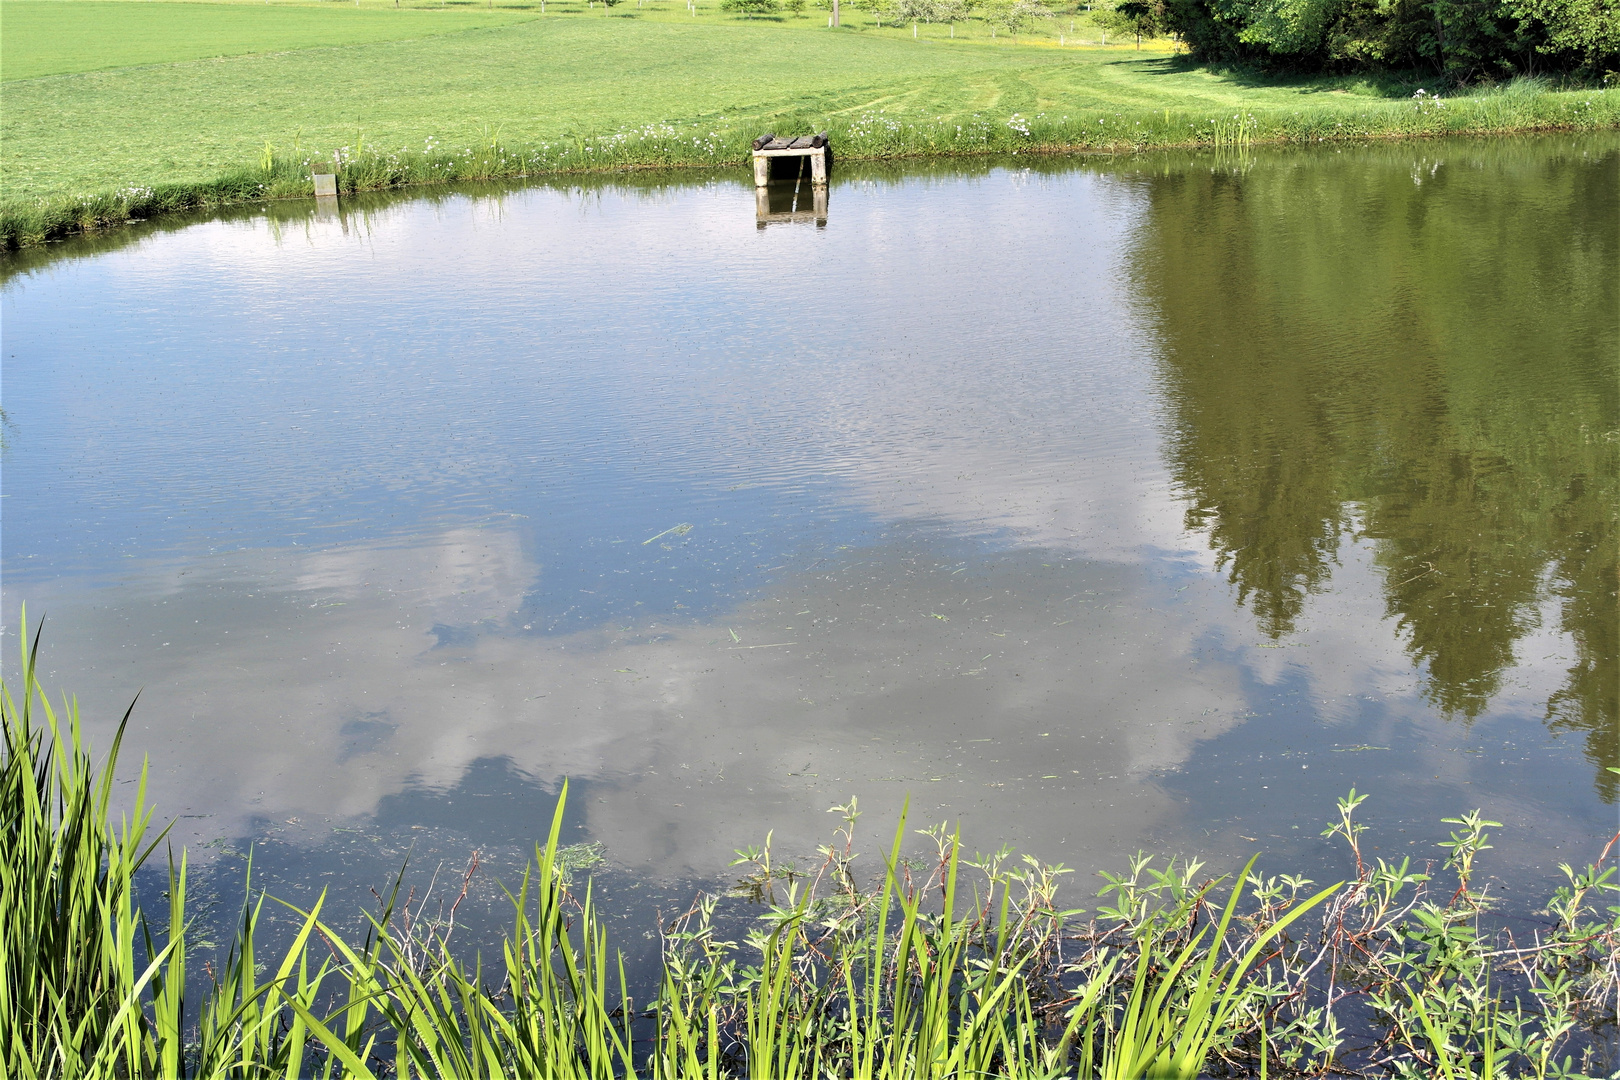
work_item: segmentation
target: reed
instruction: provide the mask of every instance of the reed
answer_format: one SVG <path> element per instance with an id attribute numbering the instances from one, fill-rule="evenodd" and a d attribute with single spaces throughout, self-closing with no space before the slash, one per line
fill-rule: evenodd
<path id="1" fill-rule="evenodd" d="M 109 823 L 113 770 L 127 719 L 119 725 L 107 767 L 98 770 L 82 744 L 77 709 L 69 701 L 60 717 L 35 682 L 38 636 L 22 656 L 20 706 L 7 687 L 0 687 L 0 709 L 4 709 L 6 758 L 0 774 L 0 827 L 4 840 L 0 871 L 0 925 L 5 929 L 0 954 L 0 1043 L 5 1049 L 9 1075 L 81 1075 L 87 1061 L 104 1060 L 142 1015 L 133 1008 L 141 989 L 157 971 L 136 972 L 133 961 L 139 921 L 131 907 L 134 876 L 159 840 L 146 841 L 151 812 L 142 810 L 146 780 L 144 768 L 133 814 L 124 818 L 121 832 Z"/>
<path id="2" fill-rule="evenodd" d="M 97 764 L 83 740 L 77 705 L 70 698 L 56 708 L 37 682 L 38 630 L 29 644 L 24 610 L 21 664 L 16 680 L 0 684 L 4 763 L 0 773 L 0 1075 L 34 1078 L 302 1076 L 310 1059 L 305 1012 L 321 995 L 334 970 L 308 950 L 321 904 L 308 915 L 273 975 L 261 981 L 254 940 L 265 900 L 245 901 L 234 940 L 200 1003 L 187 997 L 188 932 L 185 858 L 168 866 L 166 925 L 156 928 L 137 902 L 136 878 L 168 833 L 167 826 L 153 834 L 144 763 L 131 806 L 113 823 L 112 787 L 129 713 L 120 722 L 107 757 Z"/>
<path id="3" fill-rule="evenodd" d="M 1237 876 L 1207 880 L 1200 864 L 1139 858 L 1107 881 L 1093 915 L 1056 906 L 1064 869 L 1001 851 L 971 856 L 943 825 L 921 831 L 934 849 L 927 859 L 902 857 L 910 835 L 903 811 L 876 880 L 865 885 L 854 871 L 857 804 L 835 807 L 843 824 L 807 871 L 756 847 L 738 854 L 753 918 L 726 915 L 713 894 L 662 927 L 662 969 L 645 1002 L 636 998 L 587 882 L 573 883 L 560 839 L 567 788 L 560 793 L 548 834 L 509 899 L 514 920 L 492 968 L 451 948 L 451 924 L 413 920 L 396 887 L 357 941 L 328 922 L 323 898 L 297 915 L 291 942 L 273 964 L 259 954 L 267 899 L 247 882 L 233 937 L 193 997 L 185 857 L 170 858 L 160 927 L 142 909 L 138 877 L 165 838 L 145 800 L 145 768 L 129 809 L 113 807 L 113 780 L 128 714 L 99 764 L 84 743 L 74 702 L 53 706 L 36 681 L 39 633 L 26 643 L 18 675 L 0 688 L 4 761 L 0 765 L 0 1051 L 8 1077 L 553 1077 L 559 1080 L 808 1080 L 830 1076 L 883 1080 L 1194 1077 L 1216 1067 L 1234 1075 L 1295 1075 L 1373 1067 L 1393 1075 L 1577 1077 L 1587 1065 L 1569 1051 L 1593 1049 L 1620 987 L 1620 909 L 1602 906 L 1619 891 L 1607 849 L 1554 896 L 1535 946 L 1505 948 L 1482 926 L 1492 902 L 1473 871 L 1495 823 L 1464 813 L 1443 845 L 1450 877 L 1431 895 L 1434 874 L 1363 857 L 1354 791 L 1324 835 L 1346 843 L 1356 871 L 1351 881 L 1313 892 L 1303 878 L 1259 876 L 1253 858 Z M 1365 1034 L 1370 1051 L 1345 1049 L 1349 1029 Z M 720 939 L 720 926 L 747 928 L 740 944 Z"/>
<path id="4" fill-rule="evenodd" d="M 1247 149 L 1258 144 L 1309 144 L 1380 139 L 1614 129 L 1620 126 L 1620 93 L 1555 91 L 1528 84 L 1469 96 L 1369 102 L 1353 111 L 1340 107 L 1238 110 L 1140 109 L 918 121 L 870 111 L 853 115 L 789 117 L 778 125 L 785 130 L 829 130 L 840 160 L 1095 152 L 1116 154 L 1178 148 Z M 430 142 L 422 150 L 365 148 L 363 142 L 290 157 L 266 146 L 255 167 L 243 167 L 206 182 L 131 186 L 93 195 L 59 195 L 0 202 L 0 248 L 17 249 L 172 212 L 214 209 L 270 200 L 312 197 L 310 170 L 317 161 L 335 161 L 342 193 L 459 182 L 654 168 L 744 166 L 756 131 L 671 124 L 655 124 L 613 133 L 508 146 L 494 132 L 478 145 L 446 150 Z"/>

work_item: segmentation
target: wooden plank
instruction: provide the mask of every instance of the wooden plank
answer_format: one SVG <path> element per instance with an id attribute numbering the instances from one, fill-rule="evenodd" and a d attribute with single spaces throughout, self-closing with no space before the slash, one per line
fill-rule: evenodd
<path id="1" fill-rule="evenodd" d="M 825 132 L 813 135 L 807 135 L 789 138 L 768 134 L 752 140 L 754 153 L 767 153 L 775 155 L 790 151 L 797 152 L 820 149 L 830 145 L 830 136 Z"/>

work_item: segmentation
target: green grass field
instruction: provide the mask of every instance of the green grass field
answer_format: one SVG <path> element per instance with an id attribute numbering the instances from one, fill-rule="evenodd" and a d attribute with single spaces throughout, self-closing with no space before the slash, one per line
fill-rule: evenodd
<path id="1" fill-rule="evenodd" d="M 845 8 L 845 29 L 828 32 L 821 12 L 781 22 L 723 16 L 706 0 L 692 18 L 678 0 L 586 10 L 580 0 L 547 4 L 547 13 L 484 8 L 411 9 L 57 0 L 5 0 L 0 5 L 0 72 L 5 78 L 0 173 L 7 198 L 177 181 L 201 181 L 256 160 L 266 140 L 285 151 L 366 144 L 384 148 L 478 145 L 495 132 L 512 144 L 670 121 L 762 130 L 783 114 L 848 115 L 872 109 L 906 120 L 1170 105 L 1180 108 L 1287 107 L 1355 96 L 1316 86 L 1255 86 L 1173 66 L 1162 53 L 1127 48 L 1056 48 L 1054 36 L 991 43 L 981 23 L 931 27 L 875 29 L 872 14 Z"/>
<path id="2" fill-rule="evenodd" d="M 1097 46 L 1100 32 L 1079 4 L 1012 40 L 976 19 L 950 26 L 879 26 L 876 12 L 844 3 L 842 28 L 829 30 L 825 10 L 808 4 L 802 14 L 752 20 L 720 11 L 716 0 L 622 0 L 610 10 L 598 0 L 436 0 L 228 3 L 116 0 L 0 0 L 0 233 L 8 246 L 167 209 L 295 194 L 302 161 L 344 147 L 386 157 L 370 174 L 373 185 L 536 172 L 593 163 L 626 166 L 741 160 L 747 138 L 764 130 L 834 129 L 848 154 L 933 153 L 1220 143 L 1216 128 L 1245 116 L 1255 138 L 1303 139 L 1612 125 L 1620 95 L 1541 92 L 1422 115 L 1408 100 L 1417 83 L 1339 79 L 1280 81 L 1217 73 L 1176 61 L 1166 44 Z M 486 154 L 484 164 L 392 167 L 391 161 L 464 150 Z M 656 147 L 637 134 L 606 156 L 585 151 L 592 138 L 649 129 L 665 131 Z M 267 145 L 278 165 L 262 170 Z"/>
<path id="3" fill-rule="evenodd" d="M 103 70 L 419 38 L 505 24 L 530 16 L 522 12 L 479 9 L 389 11 L 332 5 L 321 8 L 217 3 L 133 3 L 120 0 L 80 0 L 76 2 L 22 0 L 0 6 L 0 82 Z"/>

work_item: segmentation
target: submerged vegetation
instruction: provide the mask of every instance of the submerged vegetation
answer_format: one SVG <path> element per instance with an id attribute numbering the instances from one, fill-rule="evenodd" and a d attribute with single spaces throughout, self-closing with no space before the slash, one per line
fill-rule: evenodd
<path id="1" fill-rule="evenodd" d="M 394 893 L 350 935 L 318 900 L 305 911 L 246 889 L 230 946 L 206 957 L 186 901 L 186 859 L 170 857 L 158 911 L 140 903 L 166 830 L 154 830 L 143 778 L 127 811 L 114 807 L 114 778 L 124 725 L 103 762 L 93 762 L 72 703 L 54 708 L 36 679 L 38 633 L 4 693 L 0 860 L 0 1047 L 7 1075 L 23 1077 L 347 1075 L 614 1077 L 1130 1077 L 1210 1075 L 1579 1076 L 1598 1065 L 1620 988 L 1620 904 L 1609 842 L 1595 864 L 1573 868 L 1533 925 L 1509 932 L 1478 865 L 1495 824 L 1476 811 L 1450 819 L 1442 867 L 1369 857 L 1353 791 L 1323 834 L 1346 846 L 1348 880 L 1327 886 L 1254 869 L 1211 879 L 1200 862 L 1140 858 L 1106 880 L 1095 911 L 1061 908 L 1058 885 L 1070 871 L 1004 850 L 970 856 L 945 825 L 923 830 L 926 854 L 908 857 L 905 815 L 874 874 L 857 869 L 857 805 L 834 807 L 843 824 L 806 870 L 754 848 L 739 853 L 739 900 L 701 894 L 689 910 L 660 926 L 662 961 L 655 985 L 633 988 L 576 860 L 559 847 L 565 786 L 544 845 L 510 895 L 513 924 L 493 964 L 451 947 L 453 920 L 418 919 Z M 295 913 L 295 932 L 267 952 L 267 906 Z"/>

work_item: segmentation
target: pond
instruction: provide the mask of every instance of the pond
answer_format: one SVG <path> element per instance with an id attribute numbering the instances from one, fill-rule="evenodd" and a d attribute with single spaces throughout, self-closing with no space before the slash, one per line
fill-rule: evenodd
<path id="1" fill-rule="evenodd" d="M 151 757 L 151 796 L 201 866 L 257 843 L 259 873 L 291 890 L 342 882 L 357 902 L 412 850 L 417 868 L 460 867 L 475 847 L 492 879 L 516 875 L 569 777 L 571 838 L 594 842 L 622 880 L 675 891 L 723 879 L 734 850 L 753 843 L 809 861 L 837 823 L 827 808 L 858 798 L 863 842 L 889 835 L 908 797 L 911 826 L 958 821 L 970 850 L 1006 844 L 1079 869 L 1075 889 L 1139 849 L 1199 854 L 1224 871 L 1258 849 L 1271 869 L 1343 874 L 1343 854 L 1317 835 L 1353 785 L 1381 852 L 1435 859 L 1444 817 L 1478 807 L 1502 825 L 1481 864 L 1511 903 L 1538 906 L 1563 863 L 1591 861 L 1615 829 L 1620 737 L 1616 602 L 1620 138 L 1608 135 L 1172 155 L 841 166 L 824 201 L 783 188 L 758 207 L 746 173 L 632 175 L 265 207 L 186 224 L 158 223 L 10 258 L 4 266 L 4 615 L 11 672 L 21 607 L 44 624 L 47 682 L 76 694 L 97 747 L 138 691 L 124 773 Z"/>

